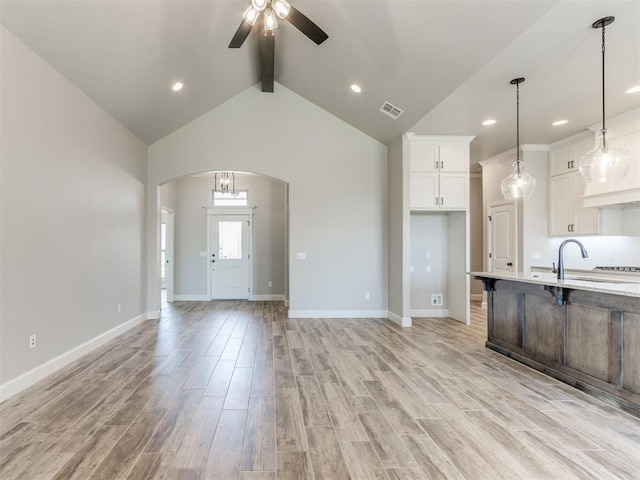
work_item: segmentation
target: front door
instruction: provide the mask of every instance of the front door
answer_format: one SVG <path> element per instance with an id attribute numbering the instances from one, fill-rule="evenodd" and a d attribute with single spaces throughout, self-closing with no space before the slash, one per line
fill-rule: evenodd
<path id="1" fill-rule="evenodd" d="M 515 201 L 505 201 L 489 205 L 488 213 L 489 213 L 488 223 L 489 239 L 489 272 L 517 272 L 517 230 L 516 207 Z"/>
<path id="2" fill-rule="evenodd" d="M 210 220 L 210 242 L 209 255 L 211 299 L 248 299 L 250 294 L 249 290 L 250 254 L 250 216 L 246 215 L 213 215 Z"/>

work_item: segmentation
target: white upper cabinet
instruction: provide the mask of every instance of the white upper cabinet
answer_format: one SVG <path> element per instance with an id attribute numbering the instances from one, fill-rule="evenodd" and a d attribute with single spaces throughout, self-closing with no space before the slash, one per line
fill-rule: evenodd
<path id="1" fill-rule="evenodd" d="M 550 175 L 552 176 L 559 175 L 571 172 L 578 171 L 578 164 L 583 155 L 593 148 L 593 142 L 586 141 L 552 150 L 550 153 Z"/>
<path id="2" fill-rule="evenodd" d="M 449 137 L 415 136 L 409 138 L 410 180 L 410 206 L 412 210 L 463 210 L 468 208 L 469 188 L 469 144 L 473 137 L 463 137 L 453 136 Z"/>
<path id="3" fill-rule="evenodd" d="M 600 211 L 596 208 L 587 208 L 583 207 L 582 193 L 586 184 L 581 174 L 576 171 L 550 177 L 550 236 L 595 235 L 601 233 L 600 222 Z"/>
<path id="4" fill-rule="evenodd" d="M 409 143 L 410 157 L 410 168 L 411 172 L 437 172 L 439 168 L 439 147 L 437 143 L 419 140 L 415 140 L 412 138 Z"/>
<path id="5" fill-rule="evenodd" d="M 469 145 L 441 145 L 439 150 L 440 158 L 440 162 L 439 166 L 441 172 L 468 172 L 469 166 Z"/>

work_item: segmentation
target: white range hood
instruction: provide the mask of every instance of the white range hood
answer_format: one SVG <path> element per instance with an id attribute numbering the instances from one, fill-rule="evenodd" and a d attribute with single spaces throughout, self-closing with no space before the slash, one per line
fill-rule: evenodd
<path id="1" fill-rule="evenodd" d="M 608 120 L 607 127 L 613 134 L 617 145 L 626 149 L 631 153 L 631 164 L 629 172 L 624 179 L 600 184 L 587 184 L 583 198 L 583 207 L 602 207 L 640 202 L 640 109 L 636 109 Z M 600 123 L 589 128 L 595 133 L 602 128 Z"/>

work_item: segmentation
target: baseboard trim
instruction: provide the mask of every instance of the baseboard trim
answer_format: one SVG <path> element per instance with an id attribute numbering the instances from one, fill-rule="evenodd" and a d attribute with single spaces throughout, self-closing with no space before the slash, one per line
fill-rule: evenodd
<path id="1" fill-rule="evenodd" d="M 111 340 L 131 329 L 148 319 L 151 312 L 146 312 L 101 334 L 42 364 L 13 379 L 6 382 L 0 386 L 0 403 L 15 395 L 87 354 Z"/>
<path id="2" fill-rule="evenodd" d="M 249 300 L 254 301 L 280 301 L 284 302 L 285 301 L 285 297 L 284 295 L 272 294 L 267 294 L 263 295 L 252 295 Z"/>
<path id="3" fill-rule="evenodd" d="M 150 311 L 146 313 L 146 319 L 151 320 L 157 320 L 161 318 L 161 310 L 158 310 L 154 311 Z"/>
<path id="4" fill-rule="evenodd" d="M 437 310 L 433 309 L 414 309 L 410 311 L 411 317 L 423 317 L 444 318 L 449 317 L 449 309 L 441 309 Z"/>
<path id="5" fill-rule="evenodd" d="M 387 318 L 387 311 L 381 310 L 288 310 L 288 318 L 321 318 L 325 319 L 334 318 Z"/>
<path id="6" fill-rule="evenodd" d="M 483 299 L 483 294 L 471 294 L 470 296 L 470 300 L 473 301 L 482 301 Z"/>
<path id="7" fill-rule="evenodd" d="M 409 317 L 401 317 L 398 315 L 390 311 L 387 311 L 387 318 L 391 321 L 401 326 L 402 327 L 411 327 L 412 325 L 412 319 Z"/>
<path id="8" fill-rule="evenodd" d="M 174 301 L 209 301 L 210 297 L 206 295 L 174 295 Z"/>

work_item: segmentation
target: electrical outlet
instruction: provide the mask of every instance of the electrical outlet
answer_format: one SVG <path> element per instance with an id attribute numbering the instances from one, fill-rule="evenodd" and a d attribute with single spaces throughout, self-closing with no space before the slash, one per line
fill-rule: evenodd
<path id="1" fill-rule="evenodd" d="M 272 286 L 272 281 L 269 281 L 268 283 L 268 287 L 271 288 Z"/>
<path id="2" fill-rule="evenodd" d="M 430 251 L 429 251 L 427 252 L 426 253 L 426 257 L 428 260 L 432 258 L 432 255 Z"/>
<path id="3" fill-rule="evenodd" d="M 432 294 L 431 297 L 431 305 L 434 306 L 442 306 L 443 302 L 443 299 L 442 294 Z"/>
<path id="4" fill-rule="evenodd" d="M 414 273 L 414 267 L 412 266 L 410 266 L 410 273 Z"/>
<path id="5" fill-rule="evenodd" d="M 366 292 L 365 295 L 365 299 L 368 300 L 370 299 L 370 292 Z"/>
<path id="6" fill-rule="evenodd" d="M 426 272 L 429 273 L 431 272 L 431 266 L 427 266 L 426 268 Z"/>
<path id="7" fill-rule="evenodd" d="M 117 304 L 117 312 L 120 313 L 121 311 L 121 304 L 119 304 L 121 303 Z"/>
<path id="8" fill-rule="evenodd" d="M 37 338 L 36 334 L 32 334 L 34 335 L 30 335 L 29 340 L 29 348 L 32 349 L 36 347 L 37 343 Z"/>

